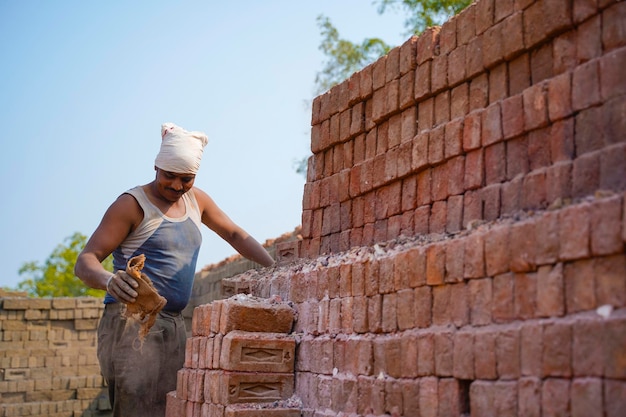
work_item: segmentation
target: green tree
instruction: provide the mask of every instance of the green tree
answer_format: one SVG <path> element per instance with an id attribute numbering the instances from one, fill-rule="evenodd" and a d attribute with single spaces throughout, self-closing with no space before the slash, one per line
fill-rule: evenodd
<path id="1" fill-rule="evenodd" d="M 319 48 L 327 58 L 321 71 L 317 73 L 315 81 L 315 95 L 320 94 L 347 79 L 350 75 L 377 60 L 388 52 L 392 47 L 379 38 L 367 38 L 360 43 L 354 43 L 340 37 L 339 32 L 332 24 L 329 18 L 321 15 L 317 18 L 322 38 Z M 403 11 L 407 16 L 404 23 L 407 36 L 421 33 L 427 28 L 444 22 L 470 4 L 472 0 L 378 0 L 373 3 L 379 5 L 377 13 L 382 14 L 391 9 Z"/>
<path id="2" fill-rule="evenodd" d="M 58 245 L 42 265 L 34 261 L 24 262 L 18 273 L 28 277 L 17 285 L 18 290 L 26 291 L 29 295 L 37 297 L 69 297 L 86 296 L 103 297 L 106 292 L 87 287 L 80 279 L 75 276 L 73 271 L 78 255 L 86 244 L 87 237 L 76 231 L 74 234 L 64 239 L 63 243 Z M 106 270 L 113 271 L 112 257 L 110 256 L 102 263 Z"/>

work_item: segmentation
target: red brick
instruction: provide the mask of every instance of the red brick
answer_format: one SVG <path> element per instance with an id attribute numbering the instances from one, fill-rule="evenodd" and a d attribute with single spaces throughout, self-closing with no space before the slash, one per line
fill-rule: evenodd
<path id="1" fill-rule="evenodd" d="M 439 405 L 438 396 L 438 379 L 433 377 L 428 377 L 420 379 L 418 392 L 420 409 L 420 415 L 426 417 L 436 417 Z"/>
<path id="2" fill-rule="evenodd" d="M 475 378 L 480 380 L 485 379 L 497 379 L 496 356 L 496 333 L 489 330 L 485 330 L 479 329 L 474 335 L 474 361 Z M 476 383 L 475 381 L 472 386 Z"/>
<path id="3" fill-rule="evenodd" d="M 466 56 L 466 69 L 468 78 L 472 78 L 484 71 L 484 67 L 482 50 L 483 46 L 483 37 L 477 36 L 469 41 L 467 45 Z"/>
<path id="4" fill-rule="evenodd" d="M 435 97 L 434 110 L 434 121 L 436 127 L 450 121 L 450 90 L 445 91 L 441 92 Z"/>
<path id="5" fill-rule="evenodd" d="M 477 2 L 475 6 L 475 26 L 477 35 L 482 33 L 493 25 L 494 4 L 494 0 L 482 0 Z"/>
<path id="6" fill-rule="evenodd" d="M 463 228 L 463 219 L 464 197 L 460 195 L 449 196 L 447 203 L 446 211 L 447 213 L 445 230 L 449 233 L 453 233 L 461 231 Z"/>
<path id="7" fill-rule="evenodd" d="M 589 154 L 583 155 L 574 160 L 572 172 L 572 195 L 575 197 L 581 197 L 592 194 L 600 187 L 600 153 L 595 152 Z"/>
<path id="8" fill-rule="evenodd" d="M 590 206 L 587 204 L 580 204 L 564 208 L 559 214 L 559 233 L 560 247 L 559 256 L 561 260 L 570 260 L 583 258 L 589 256 L 590 222 L 589 224 L 590 214 Z"/>
<path id="9" fill-rule="evenodd" d="M 444 130 L 444 126 L 440 126 L 430 131 L 429 135 L 428 150 L 428 163 L 431 165 L 436 165 L 444 160 L 444 147 L 445 141 Z"/>
<path id="10" fill-rule="evenodd" d="M 469 309 L 468 305 L 469 301 L 469 296 L 467 287 L 465 283 L 458 283 L 450 286 L 450 297 L 452 301 L 450 309 L 450 318 L 452 323 L 458 328 L 465 326 L 469 321 Z"/>
<path id="11" fill-rule="evenodd" d="M 498 376 L 502 379 L 517 379 L 520 375 L 520 358 L 519 354 L 520 350 L 520 332 L 516 329 L 499 331 L 496 340 L 496 356 Z"/>
<path id="12" fill-rule="evenodd" d="M 572 331 L 572 368 L 574 376 L 603 376 L 604 366 L 603 350 L 598 348 L 598 341 L 605 340 L 604 325 L 602 321 L 598 320 L 578 320 L 573 324 Z"/>
<path id="13" fill-rule="evenodd" d="M 429 285 L 439 285 L 444 283 L 446 248 L 445 244 L 441 243 L 435 243 L 430 245 L 426 249 L 426 283 Z"/>
<path id="14" fill-rule="evenodd" d="M 599 66 L 601 85 L 601 97 L 605 100 L 622 95 L 626 92 L 626 83 L 622 74 L 621 68 L 623 69 L 626 64 L 626 54 L 623 48 L 602 57 L 599 62 L 600 68 Z M 625 9 L 622 5 L 621 9 Z"/>
<path id="15" fill-rule="evenodd" d="M 495 407 L 494 401 L 495 391 L 494 387 L 495 383 L 490 381 L 482 381 L 474 381 L 470 386 L 470 390 L 469 394 L 470 400 L 470 408 L 472 413 L 478 416 L 494 416 L 499 415 Z"/>
<path id="16" fill-rule="evenodd" d="M 444 199 L 443 201 L 437 201 L 432 204 L 431 212 L 429 219 L 429 233 L 444 233 L 445 231 L 447 220 L 447 203 Z"/>
<path id="17" fill-rule="evenodd" d="M 544 10 L 543 12 L 542 2 L 536 2 L 526 9 L 524 11 L 524 41 L 527 48 L 533 47 L 543 40 L 545 35 L 545 27 L 544 29 L 545 20 L 549 17 L 543 16 Z"/>
<path id="18" fill-rule="evenodd" d="M 551 128 L 545 128 L 541 129 L 535 130 L 528 134 L 528 147 L 529 167 L 530 171 L 550 166 L 551 162 L 551 155 L 550 151 L 551 147 L 551 136 L 552 131 Z"/>
<path id="19" fill-rule="evenodd" d="M 504 322 L 512 320 L 514 317 L 514 277 L 512 273 L 506 273 L 504 274 L 497 275 L 493 278 L 492 295 L 493 293 L 492 308 L 493 306 L 492 317 L 495 322 Z"/>
<path id="20" fill-rule="evenodd" d="M 468 236 L 465 240 L 463 260 L 464 260 L 464 278 L 481 278 L 485 276 L 484 239 L 484 235 L 478 232 L 474 232 Z"/>
<path id="21" fill-rule="evenodd" d="M 601 417 L 605 415 L 603 411 L 602 386 L 602 380 L 598 378 L 586 378 L 582 379 L 577 379 L 572 382 L 571 389 L 571 408 L 573 417 Z"/>
<path id="22" fill-rule="evenodd" d="M 463 394 L 461 391 L 461 383 L 459 380 L 452 378 L 439 379 L 438 386 L 439 408 L 438 410 L 439 416 L 452 416 L 461 415 L 463 410 L 464 400 Z"/>
<path id="23" fill-rule="evenodd" d="M 431 186 L 431 196 L 434 201 L 445 200 L 449 195 L 448 191 L 449 173 L 449 168 L 447 164 L 440 164 L 432 169 Z"/>
<path id="24" fill-rule="evenodd" d="M 415 69 L 417 65 L 417 50 L 418 36 L 411 36 L 408 40 L 404 42 L 400 48 L 399 68 L 400 74 L 405 74 L 410 71 Z"/>
<path id="25" fill-rule="evenodd" d="M 511 180 L 521 174 L 525 174 L 529 171 L 528 160 L 528 142 L 527 137 L 521 135 L 521 137 L 507 141 L 506 145 L 507 153 L 506 157 L 507 167 L 507 179 Z"/>
<path id="26" fill-rule="evenodd" d="M 543 266 L 538 269 L 537 276 L 537 315 L 540 317 L 558 317 L 563 315 L 565 311 L 563 272 L 563 268 L 562 264 L 558 264 L 553 267 L 549 265 Z"/>
<path id="27" fill-rule="evenodd" d="M 519 12 L 507 17 L 502 24 L 502 33 L 507 35 L 502 37 L 502 53 L 505 60 L 509 61 L 514 57 L 524 50 L 523 35 L 523 26 L 522 13 Z M 496 3 L 496 7 L 504 3 L 500 1 Z"/>
<path id="28" fill-rule="evenodd" d="M 541 397 L 541 403 L 542 415 L 550 416 L 569 415 L 570 409 L 569 405 L 570 397 L 570 380 L 559 378 L 546 378 L 543 383 Z"/>
<path id="29" fill-rule="evenodd" d="M 497 219 L 500 217 L 501 197 L 500 193 L 502 188 L 500 184 L 493 184 L 483 188 L 479 191 L 483 204 L 483 218 L 488 221 L 492 221 Z"/>
<path id="30" fill-rule="evenodd" d="M 469 312 L 469 320 L 472 325 L 486 325 L 491 324 L 492 300 L 492 280 L 489 278 L 485 279 L 476 279 L 468 282 Z"/>
<path id="31" fill-rule="evenodd" d="M 524 122 L 525 128 L 527 131 L 546 126 L 548 123 L 547 88 L 547 84 L 544 83 L 534 85 L 523 92 Z"/>
<path id="32" fill-rule="evenodd" d="M 367 322 L 369 327 L 369 331 L 373 333 L 380 333 L 382 330 L 382 295 L 374 295 L 368 298 L 368 303 L 367 307 L 368 311 Z"/>
<path id="33" fill-rule="evenodd" d="M 489 86 L 488 77 L 486 73 L 482 73 L 471 80 L 470 84 L 469 93 L 469 110 L 470 112 L 478 110 L 483 109 L 488 105 L 488 90 Z"/>
<path id="34" fill-rule="evenodd" d="M 414 99 L 418 102 L 431 95 L 431 61 L 426 61 L 426 62 L 419 64 L 415 72 Z"/>
<path id="35" fill-rule="evenodd" d="M 447 55 L 439 55 L 434 57 L 432 61 L 431 74 L 431 93 L 436 94 L 440 92 L 448 86 L 448 62 Z"/>
<path id="36" fill-rule="evenodd" d="M 577 26 L 577 57 L 580 62 L 585 62 L 598 57 L 602 54 L 602 46 L 600 34 L 601 32 L 601 15 L 596 15 Z"/>
<path id="37" fill-rule="evenodd" d="M 489 239 L 484 240 L 485 247 L 484 251 L 485 255 L 486 269 L 487 275 L 492 276 L 508 271 L 510 263 L 509 246 L 509 226 L 502 226 L 497 228 L 493 228 L 490 232 Z"/>
<path id="38" fill-rule="evenodd" d="M 574 70 L 572 80 L 572 106 L 574 111 L 578 111 L 590 107 L 599 103 L 601 99 L 600 94 L 600 85 L 598 60 L 593 60 L 579 66 Z"/>
<path id="39" fill-rule="evenodd" d="M 424 62 L 433 58 L 436 49 L 439 42 L 439 37 L 440 27 L 432 27 L 425 30 L 419 37 L 417 43 L 417 62 L 419 66 Z"/>
<path id="40" fill-rule="evenodd" d="M 504 25 L 500 23 L 501 24 L 496 24 L 488 28 L 483 34 L 482 51 L 483 64 L 485 68 L 490 69 L 499 64 L 503 61 L 504 53 L 504 47 L 503 34 L 502 32 Z"/>
<path id="41" fill-rule="evenodd" d="M 563 377 L 567 378 L 571 377 L 571 360 L 572 330 L 571 325 L 567 323 L 549 323 L 544 325 L 543 332 L 543 341 L 542 372 L 543 376 Z"/>
<path id="42" fill-rule="evenodd" d="M 400 82 L 397 78 L 395 80 L 388 82 L 382 90 L 384 91 L 386 96 L 385 113 L 388 114 L 395 113 L 399 110 L 400 96 Z"/>
<path id="43" fill-rule="evenodd" d="M 571 176 L 572 164 L 568 162 L 563 163 L 559 163 L 548 168 L 546 172 L 546 183 L 545 198 L 548 204 L 549 203 L 553 202 L 560 198 L 563 199 L 570 198 L 572 186 L 571 181 Z"/>
<path id="44" fill-rule="evenodd" d="M 551 125 L 549 134 L 551 159 L 553 163 L 563 161 L 570 161 L 574 156 L 574 122 L 572 118 L 556 122 Z"/>
<path id="45" fill-rule="evenodd" d="M 434 334 L 434 344 L 435 372 L 438 377 L 446 376 L 452 376 L 453 368 L 453 356 L 454 348 L 453 333 L 448 331 L 437 333 Z"/>
<path id="46" fill-rule="evenodd" d="M 515 316 L 521 319 L 529 319 L 534 317 L 536 313 L 537 293 L 537 273 L 517 273 L 514 280 Z"/>
<path id="47" fill-rule="evenodd" d="M 482 138 L 482 145 L 485 146 L 498 142 L 502 139 L 502 122 L 500 110 L 500 103 L 495 103 L 485 109 L 485 110 L 482 114 L 481 124 L 482 128 L 481 134 Z"/>
<path id="48" fill-rule="evenodd" d="M 502 128 L 503 138 L 508 139 L 519 135 L 524 132 L 524 122 L 523 101 L 521 95 L 515 95 L 502 101 L 501 105 L 502 115 Z"/>
<path id="49" fill-rule="evenodd" d="M 597 258 L 594 261 L 595 288 L 597 305 L 605 305 L 622 306 L 626 305 L 626 280 L 623 278 L 626 277 L 626 260 L 623 254 L 616 255 Z"/>
<path id="50" fill-rule="evenodd" d="M 388 52 L 386 56 L 386 63 L 385 67 L 386 75 L 386 84 L 400 77 L 400 47 L 395 47 Z"/>
<path id="51" fill-rule="evenodd" d="M 426 205 L 419 207 L 415 210 L 414 219 L 414 225 L 416 235 L 425 234 L 429 234 L 429 229 L 428 231 L 430 220 L 430 206 Z"/>
<path id="52" fill-rule="evenodd" d="M 621 225 L 622 203 L 621 197 L 614 197 L 609 199 L 599 200 L 593 203 L 590 210 L 591 218 L 590 222 L 591 238 L 591 253 L 594 255 L 606 255 L 623 251 L 623 245 L 621 237 Z"/>
<path id="53" fill-rule="evenodd" d="M 485 148 L 485 183 L 488 185 L 503 182 L 506 177 L 505 143 L 499 142 L 501 143 L 496 143 Z"/>
<path id="54" fill-rule="evenodd" d="M 418 108 L 418 133 L 425 130 L 431 130 L 434 126 L 434 98 L 429 98 L 419 103 Z"/>
<path id="55" fill-rule="evenodd" d="M 481 133 L 482 129 L 481 124 L 482 116 L 482 112 L 472 112 L 464 119 L 463 130 L 463 151 L 470 151 L 479 148 L 481 145 Z"/>
<path id="56" fill-rule="evenodd" d="M 416 326 L 419 328 L 426 328 L 430 326 L 432 322 L 432 292 L 431 287 L 427 286 L 420 286 L 415 289 L 415 294 Z"/>
<path id="57" fill-rule="evenodd" d="M 418 134 L 413 140 L 412 155 L 412 162 L 411 167 L 413 172 L 417 172 L 421 170 L 428 165 L 428 156 L 429 152 L 428 148 L 429 144 L 429 136 L 428 132 Z"/>
<path id="58" fill-rule="evenodd" d="M 553 65 L 552 44 L 545 44 L 531 52 L 531 78 L 532 84 L 537 84 L 545 80 L 552 78 L 553 74 Z"/>
<path id="59" fill-rule="evenodd" d="M 232 330 L 255 331 L 263 331 L 281 333 L 286 333 L 290 332 L 294 317 L 294 311 L 286 304 L 271 304 L 247 299 L 245 300 L 229 300 L 225 301 L 222 307 L 220 315 L 220 333 L 225 334 Z"/>
<path id="60" fill-rule="evenodd" d="M 451 97 L 450 116 L 452 120 L 457 118 L 464 117 L 468 113 L 469 109 L 469 87 L 468 83 L 463 83 L 453 88 L 451 92 Z"/>
<path id="61" fill-rule="evenodd" d="M 467 59 L 466 56 L 466 52 L 467 48 L 466 45 L 461 45 L 451 51 L 448 56 L 448 81 L 450 85 L 455 85 L 462 82 L 466 79 L 466 70 L 465 64 Z"/>
<path id="62" fill-rule="evenodd" d="M 399 253 L 396 257 L 394 267 L 396 286 L 397 289 L 413 288 L 426 284 L 426 277 L 425 273 L 426 269 L 426 261 L 425 252 L 422 247 L 416 247 Z"/>
<path id="63" fill-rule="evenodd" d="M 524 209 L 539 209 L 547 207 L 547 192 L 546 173 L 544 169 L 539 171 L 535 171 L 525 177 L 524 176 L 522 187 L 522 205 Z"/>
<path id="64" fill-rule="evenodd" d="M 464 379 L 469 380 L 474 379 L 474 335 L 470 332 L 459 332 L 454 335 L 453 367 L 453 376 L 458 379 Z"/>
<path id="65" fill-rule="evenodd" d="M 567 313 L 573 313 L 593 309 L 597 306 L 595 295 L 593 275 L 593 260 L 585 259 L 577 262 L 565 264 L 564 270 L 565 296 Z"/>
<path id="66" fill-rule="evenodd" d="M 600 186 L 602 189 L 615 190 L 621 190 L 626 189 L 626 143 L 624 143 L 604 148 L 601 152 L 600 159 Z"/>
<path id="67" fill-rule="evenodd" d="M 466 191 L 464 195 L 463 222 L 463 227 L 471 230 L 473 226 L 473 222 L 483 219 L 482 200 L 481 196 L 479 191 Z"/>
<path id="68" fill-rule="evenodd" d="M 530 86 L 530 66 L 528 54 L 523 54 L 509 62 L 509 94 L 512 96 L 521 93 Z"/>
<path id="69" fill-rule="evenodd" d="M 604 382 L 604 409 L 607 417 L 620 417 L 624 409 L 626 409 L 626 381 L 606 379 Z"/>
<path id="70" fill-rule="evenodd" d="M 520 371 L 521 375 L 530 376 L 536 376 L 541 375 L 542 365 L 542 325 L 535 322 L 527 322 L 522 327 L 520 331 Z"/>
<path id="71" fill-rule="evenodd" d="M 529 377 L 527 378 L 520 378 L 518 383 L 519 387 L 518 398 L 518 405 L 519 415 L 530 417 L 541 417 L 541 380 L 533 377 Z"/>
<path id="72" fill-rule="evenodd" d="M 626 378 L 626 352 L 623 350 L 626 345 L 626 321 L 622 316 L 611 320 L 606 323 L 605 332 L 605 343 L 603 344 L 605 361 L 604 376 L 608 378 L 622 379 Z"/>
<path id="73" fill-rule="evenodd" d="M 501 205 L 501 215 L 513 215 L 523 208 L 522 201 L 522 177 L 517 177 L 506 183 L 502 184 L 501 189 L 502 194 Z"/>
<path id="74" fill-rule="evenodd" d="M 484 174 L 484 170 L 483 149 L 478 149 L 466 154 L 465 161 L 464 189 L 469 190 L 479 188 L 483 186 Z"/>

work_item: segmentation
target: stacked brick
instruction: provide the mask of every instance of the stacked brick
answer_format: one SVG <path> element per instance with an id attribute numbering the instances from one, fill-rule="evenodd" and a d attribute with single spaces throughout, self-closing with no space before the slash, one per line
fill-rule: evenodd
<path id="1" fill-rule="evenodd" d="M 168 394 L 166 416 L 171 417 L 261 417 L 265 416 L 288 417 L 300 416 L 300 409 L 296 400 L 292 398 L 294 390 L 295 339 L 290 334 L 294 320 L 294 311 L 288 304 L 244 295 L 237 295 L 230 298 L 199 306 L 194 309 L 192 324 L 192 337 L 187 340 L 185 366 L 178 372 L 177 389 Z"/>
<path id="2" fill-rule="evenodd" d="M 37 416 L 72 417 L 78 415 L 86 417 L 95 415 L 102 416 L 109 415 L 110 406 L 96 356 L 96 328 L 102 312 L 102 300 L 93 298 L 70 298 L 36 299 L 21 297 L 6 297 L 0 299 L 0 417 Z"/>
<path id="3" fill-rule="evenodd" d="M 479 0 L 439 28 L 431 28 L 313 101 L 311 151 L 303 200 L 301 262 L 249 278 L 231 278 L 228 285 L 264 297 L 283 293 L 297 308 L 296 394 L 302 399 L 304 417 L 344 416 L 622 416 L 626 407 L 626 81 L 626 3 L 612 0 Z"/>
<path id="4" fill-rule="evenodd" d="M 626 187 L 626 144 L 625 140 L 626 82 L 622 72 L 626 62 L 625 3 L 617 1 L 527 0 L 478 0 L 440 27 L 428 29 L 318 98 L 313 101 L 311 150 L 303 201 L 301 255 L 309 257 L 339 252 L 405 235 L 458 232 L 475 220 L 493 220 L 523 210 L 544 208 L 558 200 L 583 197 L 599 189 L 622 190 Z"/>

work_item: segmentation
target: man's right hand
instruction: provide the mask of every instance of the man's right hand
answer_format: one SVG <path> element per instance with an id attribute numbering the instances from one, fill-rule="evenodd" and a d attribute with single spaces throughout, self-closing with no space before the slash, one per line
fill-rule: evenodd
<path id="1" fill-rule="evenodd" d="M 130 303 L 134 303 L 138 294 L 134 289 L 138 287 L 139 285 L 136 280 L 124 271 L 121 270 L 112 276 L 107 285 L 107 292 L 119 301 L 127 304 Z"/>

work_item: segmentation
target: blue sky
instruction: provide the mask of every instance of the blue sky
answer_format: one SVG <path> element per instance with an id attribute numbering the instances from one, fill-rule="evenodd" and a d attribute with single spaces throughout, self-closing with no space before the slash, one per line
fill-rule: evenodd
<path id="1" fill-rule="evenodd" d="M 2 240 L 0 286 L 12 287 L 25 278 L 17 270 L 26 261 L 44 262 L 58 244 L 75 232 L 91 235 L 108 206 L 120 193 L 136 185 L 148 183 L 154 178 L 153 162 L 160 145 L 160 125 L 167 121 L 207 133 L 209 140 L 195 185 L 206 191 L 231 218 L 261 242 L 291 231 L 300 224 L 304 178 L 295 172 L 294 161 L 310 154 L 310 107 L 316 74 L 326 60 L 318 48 L 322 37 L 315 18 L 322 13 L 330 19 L 343 37 L 359 43 L 364 37 L 378 37 L 395 46 L 404 43 L 403 15 L 389 11 L 381 16 L 370 0 L 180 1 L 68 1 L 0 0 L 0 55 L 0 123 L 2 127 L 0 235 Z M 235 251 L 206 227 L 197 269 L 232 255 Z"/>

